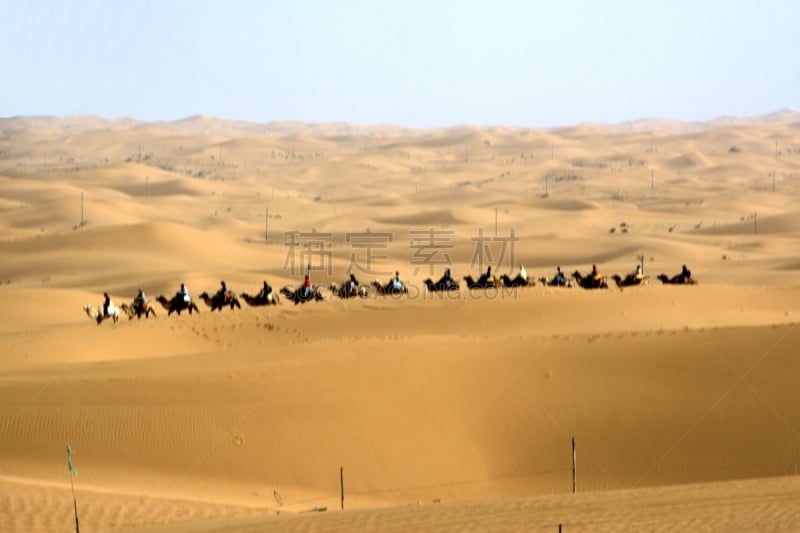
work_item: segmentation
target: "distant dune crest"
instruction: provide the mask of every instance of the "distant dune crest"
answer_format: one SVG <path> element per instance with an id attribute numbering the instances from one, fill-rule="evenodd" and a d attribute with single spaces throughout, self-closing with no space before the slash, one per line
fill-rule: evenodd
<path id="1" fill-rule="evenodd" d="M 342 122 L 316 123 L 287 120 L 273 121 L 265 124 L 246 121 L 220 118 L 203 114 L 198 114 L 171 121 L 142 121 L 126 117 L 111 119 L 86 115 L 78 115 L 66 117 L 46 116 L 19 116 L 0 118 L 0 130 L 6 133 L 34 128 L 39 128 L 75 132 L 83 132 L 95 130 L 146 127 L 153 127 L 177 133 L 194 134 L 210 134 L 236 136 L 270 133 L 274 134 L 327 136 L 348 135 L 394 135 L 417 134 L 422 131 L 474 131 L 497 130 L 498 126 L 462 125 L 443 128 L 416 128 L 390 124 L 362 124 Z M 800 111 L 787 108 L 759 116 L 742 117 L 724 116 L 707 121 L 686 121 L 657 118 L 646 118 L 614 124 L 596 123 L 586 123 L 549 128 L 507 126 L 498 129 L 513 130 L 528 130 L 559 131 L 589 128 L 597 128 L 621 132 L 658 132 L 689 133 L 736 126 L 749 126 L 800 123 Z"/>

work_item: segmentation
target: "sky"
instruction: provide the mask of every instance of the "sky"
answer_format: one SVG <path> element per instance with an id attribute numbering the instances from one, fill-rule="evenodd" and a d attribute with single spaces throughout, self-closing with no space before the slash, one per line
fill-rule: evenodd
<path id="1" fill-rule="evenodd" d="M 707 120 L 722 116 L 755 116 L 785 108 L 800 109 L 800 0 L 642 0 L 482 1 L 416 0 L 396 1 L 300 0 L 290 1 L 0 0 L 0 116 L 59 115 L 95 115 L 107 118 L 127 117 L 146 121 L 175 120 L 198 114 L 263 123 L 280 120 L 442 127 L 465 124 L 551 127 L 590 122 L 616 123 L 643 118 Z"/>

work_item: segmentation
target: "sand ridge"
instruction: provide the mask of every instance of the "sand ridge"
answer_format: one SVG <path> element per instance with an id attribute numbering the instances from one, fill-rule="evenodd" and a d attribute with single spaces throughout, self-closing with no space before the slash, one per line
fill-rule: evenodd
<path id="1" fill-rule="evenodd" d="M 573 530 L 657 529 L 797 529 L 798 517 L 786 502 L 796 496 L 800 462 L 799 412 L 795 400 L 800 307 L 798 234 L 800 129 L 775 118 L 701 125 L 643 122 L 616 127 L 590 125 L 544 131 L 466 126 L 444 130 L 414 130 L 385 126 L 279 124 L 253 125 L 200 116 L 177 122 L 145 124 L 88 117 L 0 119 L 0 296 L 7 305 L 0 307 L 0 495 L 0 522 L 17 531 L 72 530 L 71 500 L 63 447 L 70 442 L 80 474 L 73 480 L 86 530 L 190 531 L 459 529 L 550 530 L 562 522 Z M 421 284 L 449 267 L 457 279 L 492 266 L 498 275 L 525 266 L 532 278 L 598 266 L 603 274 L 627 274 L 642 260 L 650 283 L 640 287 L 592 291 L 541 286 L 432 295 Z M 81 310 L 108 292 L 116 303 L 130 302 L 138 289 L 171 297 L 183 281 L 199 305 L 200 314 L 172 316 L 156 304 L 157 317 L 96 325 Z M 300 283 L 308 262 L 325 301 L 213 311 L 197 298 L 225 281 L 235 292 L 256 293 L 266 278 L 275 289 Z M 326 286 L 344 282 L 351 267 L 362 282 L 387 281 L 396 269 L 411 288 L 406 296 L 340 300 Z M 654 276 L 677 273 L 687 263 L 700 285 L 665 286 Z M 571 437 L 577 440 L 579 495 L 571 495 Z M 340 468 L 344 468 L 346 511 L 339 511 Z"/>

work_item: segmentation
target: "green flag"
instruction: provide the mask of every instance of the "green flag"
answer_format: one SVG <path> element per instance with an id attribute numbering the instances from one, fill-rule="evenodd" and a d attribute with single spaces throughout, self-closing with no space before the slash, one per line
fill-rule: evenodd
<path id="1" fill-rule="evenodd" d="M 74 467 L 72 461 L 72 449 L 71 447 L 68 443 L 66 447 L 67 459 L 67 464 L 69 472 L 74 476 L 78 476 L 78 472 Z"/>

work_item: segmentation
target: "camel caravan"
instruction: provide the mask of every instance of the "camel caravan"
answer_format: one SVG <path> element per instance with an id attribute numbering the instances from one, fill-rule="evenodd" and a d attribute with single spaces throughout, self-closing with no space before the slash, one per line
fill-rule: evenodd
<path id="1" fill-rule="evenodd" d="M 298 286 L 286 285 L 276 293 L 265 280 L 259 292 L 252 295 L 244 292 L 239 295 L 229 289 L 224 281 L 220 281 L 220 288 L 212 294 L 204 291 L 198 296 L 211 311 L 221 311 L 226 307 L 232 310 L 242 308 L 239 297 L 250 307 L 261 307 L 281 304 L 281 296 L 296 305 L 326 300 L 322 288 L 311 283 L 310 275 L 306 274 L 303 283 Z M 650 276 L 645 275 L 641 264 L 632 272 L 623 276 L 616 274 L 608 277 L 600 274 L 595 263 L 590 273 L 584 276 L 577 270 L 568 278 L 559 266 L 552 278 L 538 277 L 539 284 L 546 287 L 568 288 L 577 287 L 589 290 L 610 288 L 610 279 L 620 291 L 628 287 L 647 285 Z M 117 306 L 112 302 L 108 294 L 104 292 L 104 301 L 99 306 L 85 305 L 84 312 L 99 325 L 108 319 L 117 324 L 122 313 L 130 320 L 153 317 L 157 317 L 156 309 L 140 288 L 133 300 Z M 333 297 L 341 299 L 366 298 L 374 294 L 381 296 L 409 296 L 409 287 L 401 278 L 398 271 L 394 276 L 384 283 L 376 279 L 367 285 L 362 285 L 352 273 L 344 283 L 332 283 L 327 287 Z M 525 266 L 521 266 L 513 278 L 506 273 L 497 278 L 490 267 L 476 278 L 468 274 L 461 278 L 469 291 L 506 288 L 511 289 L 536 286 L 536 282 L 528 276 Z M 174 313 L 179 315 L 186 310 L 188 314 L 199 313 L 200 309 L 190 297 L 185 284 L 181 283 L 179 290 L 170 298 L 160 294 L 155 299 L 170 316 Z M 427 278 L 423 282 L 428 292 L 433 293 L 460 291 L 461 283 L 453 278 L 451 271 L 448 267 L 437 281 Z M 697 281 L 684 264 L 680 273 L 670 276 L 663 273 L 655 277 L 665 285 L 697 285 Z"/>

